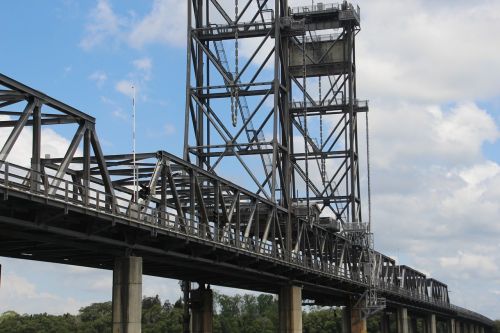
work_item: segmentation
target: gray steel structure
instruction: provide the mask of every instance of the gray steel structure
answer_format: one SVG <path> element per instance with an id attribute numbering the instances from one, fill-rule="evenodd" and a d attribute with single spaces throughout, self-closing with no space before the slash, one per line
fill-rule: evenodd
<path id="1" fill-rule="evenodd" d="M 162 151 L 137 155 L 137 172 L 141 190 L 137 193 L 130 189 L 134 181 L 133 158 L 131 154 L 104 156 L 95 132 L 95 119 L 42 93 L 0 74 L 0 114 L 18 119 L 0 120 L 0 127 L 13 128 L 1 150 L 0 173 L 0 255 L 18 258 L 110 269 L 116 256 L 133 255 L 142 257 L 144 274 L 275 293 L 284 285 L 294 284 L 303 286 L 303 297 L 321 305 L 342 305 L 361 298 L 371 290 L 384 297 L 388 308 L 404 304 L 407 308 L 491 327 L 492 321 L 481 315 L 450 304 L 446 285 L 406 266 L 397 266 L 395 261 L 371 248 L 368 224 L 361 219 L 359 192 L 356 113 L 368 110 L 355 99 L 354 37 L 359 23 L 359 11 L 348 5 L 312 8 L 306 16 L 303 9 L 291 11 L 285 1 L 276 1 L 271 21 L 254 19 L 271 13 L 263 1 L 248 1 L 239 14 L 246 12 L 257 2 L 259 10 L 251 16 L 250 23 L 204 26 L 201 6 L 211 3 L 225 21 L 231 20 L 216 0 L 209 2 L 189 1 L 196 24 L 189 29 L 189 61 L 195 69 L 195 84 L 187 83 L 185 160 Z M 222 51 L 211 52 L 209 44 L 234 38 L 236 30 L 238 39 L 256 36 L 273 41 L 275 49 L 280 50 L 274 56 L 274 80 L 242 83 L 244 69 L 236 75 L 225 70 Z M 63 157 L 42 157 L 43 127 L 72 124 L 76 131 Z M 218 162 L 228 157 L 236 158 L 257 188 L 254 192 L 244 184 L 236 184 L 214 173 Z M 347 63 L 337 64 L 334 56 L 319 57 L 331 61 L 323 65 L 321 61 L 294 69 L 289 62 L 302 49 L 302 63 L 318 49 L 333 50 L 339 45 L 348 49 Z M 315 185 L 308 182 L 305 160 L 318 161 L 320 166 L 337 155 L 342 162 L 330 179 Z M 339 117 L 328 138 L 318 148 L 307 129 L 307 118 L 320 115 Z M 301 67 L 303 78 L 326 75 L 335 77 L 327 92 L 318 103 L 294 75 Z M 23 166 L 11 161 L 9 155 L 26 127 L 31 127 L 33 135 L 31 161 Z M 347 23 L 337 26 L 344 31 L 320 45 L 304 32 L 343 21 Z M 273 106 L 260 119 L 262 123 L 252 129 L 248 124 L 264 104 L 262 96 L 272 96 Z M 207 84 L 213 70 L 204 69 L 204 58 L 210 61 L 222 77 L 220 86 Z M 221 109 L 221 115 L 214 111 L 218 99 L 230 97 L 233 109 Z M 294 148 L 292 132 L 300 133 L 307 144 L 302 152 Z M 264 141 L 259 133 L 272 118 L 273 140 Z M 307 101 L 293 105 L 291 91 L 298 89 Z M 225 124 L 231 110 L 237 126 L 231 132 Z M 341 196 L 328 186 L 341 183 L 346 194 Z M 320 216 L 325 209 L 333 210 L 335 219 Z M 249 167 L 243 159 L 246 155 L 258 157 Z M 213 131 L 226 140 L 222 143 L 213 142 Z M 260 101 L 244 101 L 240 98 L 260 95 Z M 307 188 L 299 188 L 297 179 L 303 177 Z M 256 107 L 252 112 L 246 113 L 244 103 Z M 195 133 L 194 145 L 190 140 L 189 130 Z M 261 164 L 263 173 L 252 171 Z M 236 141 L 243 135 L 247 137 L 247 142 Z M 326 189 L 314 194 L 320 184 Z M 256 69 L 261 72 L 265 62 Z M 325 144 L 333 139 L 337 144 Z M 81 156 L 74 155 L 81 148 Z"/>
<path id="2" fill-rule="evenodd" d="M 374 263 L 369 221 L 363 220 L 361 212 L 361 188 L 359 178 L 358 113 L 368 112 L 367 102 L 357 100 L 356 91 L 355 36 L 359 30 L 360 20 L 359 9 L 347 3 L 289 8 L 287 0 L 266 1 L 244 1 L 241 6 L 209 0 L 188 1 L 188 31 L 184 158 L 209 172 L 228 174 L 228 169 L 239 175 L 248 175 L 237 180 L 243 186 L 253 186 L 257 194 L 271 202 L 269 220 L 256 221 L 260 226 L 257 236 L 271 242 L 281 253 L 306 253 L 313 243 L 320 244 L 316 230 L 342 231 L 343 236 L 360 246 L 353 255 L 352 270 L 376 279 L 371 273 Z M 367 314 L 383 307 L 383 300 L 378 297 L 372 280 L 363 303 L 368 307 Z M 244 65 L 240 68 L 240 45 L 258 45 L 244 58 Z M 315 250 L 314 256 L 331 257 L 334 252 Z M 234 68 L 227 57 L 227 49 L 234 53 Z M 236 228 L 241 234 L 249 233 L 244 224 Z M 271 227 L 281 232 L 273 235 L 267 232 Z M 224 221 L 215 219 L 214 223 L 218 226 Z M 270 139 L 266 140 L 266 132 L 271 133 Z M 328 34 L 316 35 L 324 30 Z M 226 168 L 221 166 L 227 161 Z"/>
<path id="3" fill-rule="evenodd" d="M 217 172 L 225 160 L 237 175 L 248 174 L 241 182 L 255 187 L 256 193 L 275 203 L 278 210 L 286 215 L 282 223 L 289 249 L 293 246 L 293 230 L 298 219 L 311 220 L 314 214 L 309 207 L 316 203 L 322 216 L 332 216 L 342 224 L 362 222 L 360 194 L 358 150 L 358 113 L 368 111 L 366 100 L 361 102 L 356 97 L 355 62 L 355 35 L 359 29 L 359 11 L 348 4 L 290 9 L 287 1 L 276 1 L 268 9 L 268 1 L 244 1 L 241 11 L 236 10 L 237 17 L 231 18 L 232 14 L 218 1 L 189 1 L 187 90 L 184 158 L 209 171 Z M 325 139 L 321 143 L 314 139 L 307 125 L 319 121 L 334 124 L 329 128 L 324 127 Z M 316 77 L 326 93 L 316 99 L 305 85 Z M 252 45 L 259 45 L 247 55 L 243 67 L 239 70 L 239 49 L 241 44 Z M 335 32 L 324 36 L 315 36 L 316 31 L 335 28 Z M 235 56 L 233 68 L 227 58 L 228 44 Z M 295 102 L 292 98 L 294 94 L 301 99 Z M 228 118 L 232 112 L 233 128 Z M 302 140 L 299 147 L 293 138 Z M 302 204 L 306 209 L 293 209 Z M 265 131 L 272 136 L 266 139 Z M 265 74 L 272 71 L 272 77 Z M 331 174 L 328 178 L 326 167 Z"/>

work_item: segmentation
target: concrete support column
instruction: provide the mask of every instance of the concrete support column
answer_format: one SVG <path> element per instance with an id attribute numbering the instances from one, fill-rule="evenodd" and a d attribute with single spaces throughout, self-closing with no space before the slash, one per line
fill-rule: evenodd
<path id="1" fill-rule="evenodd" d="M 199 289 L 191 291 L 191 333 L 211 333 L 213 330 L 213 293 L 211 289 L 205 289 L 201 284 Z"/>
<path id="2" fill-rule="evenodd" d="M 453 318 L 451 318 L 449 322 L 449 333 L 456 333 L 456 326 L 455 319 Z"/>
<path id="3" fill-rule="evenodd" d="M 112 318 L 113 322 L 112 333 L 141 333 L 142 303 L 142 257 L 125 257 L 123 258 L 116 258 L 114 263 L 113 276 L 112 309 Z"/>
<path id="4" fill-rule="evenodd" d="M 397 329 L 398 333 L 409 333 L 409 328 L 408 313 L 407 308 L 401 307 L 397 309 Z"/>
<path id="5" fill-rule="evenodd" d="M 384 311 L 381 316 L 380 323 L 380 329 L 381 333 L 390 333 L 390 319 L 388 314 Z"/>
<path id="6" fill-rule="evenodd" d="M 367 326 L 366 319 L 362 319 L 362 314 L 360 309 L 354 308 L 350 305 L 343 308 L 343 333 L 367 333 Z"/>
<path id="7" fill-rule="evenodd" d="M 410 333 L 417 333 L 417 317 L 413 316 L 410 316 L 409 318 L 409 322 L 410 324 L 409 329 Z"/>
<path id="8" fill-rule="evenodd" d="M 302 333 L 302 288 L 297 286 L 286 286 L 281 288 L 279 295 L 279 333 Z"/>
<path id="9" fill-rule="evenodd" d="M 435 314 L 431 314 L 427 316 L 425 321 L 426 327 L 426 332 L 429 333 L 437 333 L 436 318 Z"/>

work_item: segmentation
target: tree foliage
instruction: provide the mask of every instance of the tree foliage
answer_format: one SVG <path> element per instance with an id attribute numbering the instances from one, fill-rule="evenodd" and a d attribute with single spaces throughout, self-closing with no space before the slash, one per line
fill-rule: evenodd
<path id="1" fill-rule="evenodd" d="M 500 320 L 495 320 L 494 324 L 493 333 L 500 333 Z"/>
<path id="2" fill-rule="evenodd" d="M 101 303 L 95 303 L 80 309 L 77 315 L 66 314 L 58 316 L 46 314 L 27 314 L 21 315 L 9 310 L 0 315 L 0 333 L 111 333 L 112 309 L 111 301 Z M 214 308 L 213 329 L 214 333 L 270 333 L 278 331 L 278 303 L 276 298 L 271 295 L 262 294 L 258 295 L 240 295 L 230 296 L 214 293 Z M 182 333 L 183 300 L 177 300 L 173 305 L 168 301 L 162 302 L 158 295 L 154 297 L 144 297 L 142 305 L 142 332 L 147 333 Z M 303 312 L 303 333 L 342 333 L 342 312 L 338 309 L 312 307 Z M 368 332 L 379 332 L 379 319 L 377 315 L 367 321 Z M 492 333 L 500 333 L 500 320 L 496 320 Z"/>

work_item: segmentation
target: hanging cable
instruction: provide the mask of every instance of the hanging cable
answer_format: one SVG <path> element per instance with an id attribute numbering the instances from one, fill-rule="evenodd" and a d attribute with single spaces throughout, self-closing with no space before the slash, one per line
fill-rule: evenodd
<path id="1" fill-rule="evenodd" d="M 365 114 L 366 137 L 366 141 L 367 163 L 367 181 L 368 209 L 368 231 L 370 234 L 371 230 L 371 224 L 372 220 L 371 213 L 371 194 L 370 161 L 370 157 L 369 136 L 369 129 L 368 110 Z"/>
<path id="2" fill-rule="evenodd" d="M 321 171 L 320 169 L 323 186 L 326 186 L 327 181 L 326 178 L 326 165 L 325 158 L 323 154 L 321 154 Z M 320 149 L 322 152 L 324 140 L 323 139 L 323 115 L 321 111 L 320 113 L 320 120 L 319 118 L 320 124 Z M 322 93 L 321 76 L 319 76 L 318 79 L 319 102 L 320 106 L 321 105 L 322 97 Z"/>
<path id="3" fill-rule="evenodd" d="M 231 106 L 232 114 L 232 124 L 235 128 L 237 124 L 237 110 L 239 106 L 239 88 L 237 85 L 237 81 L 239 69 L 238 67 L 239 65 L 238 60 L 239 56 L 238 51 L 238 29 L 237 25 L 238 21 L 238 11 L 239 13 L 238 4 L 238 0 L 235 0 L 235 21 L 234 19 L 235 27 L 235 72 L 233 76 L 232 102 L 232 108 Z"/>
<path id="4" fill-rule="evenodd" d="M 307 216 L 307 221 L 311 223 L 310 212 L 310 206 L 309 189 L 310 183 L 309 176 L 308 153 L 308 136 L 307 113 L 307 104 L 306 95 L 307 83 L 306 60 L 306 37 L 304 33 L 303 38 L 302 56 L 303 64 L 303 104 L 304 134 L 305 163 L 306 187 L 306 194 Z"/>

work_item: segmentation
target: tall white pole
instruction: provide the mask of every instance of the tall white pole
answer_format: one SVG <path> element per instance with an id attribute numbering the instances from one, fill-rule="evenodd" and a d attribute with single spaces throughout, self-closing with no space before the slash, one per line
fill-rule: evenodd
<path id="1" fill-rule="evenodd" d="M 135 86 L 132 86 L 133 94 L 132 107 L 133 105 L 132 116 L 132 140 L 133 145 L 132 149 L 133 157 L 133 177 L 134 195 L 134 199 L 137 203 L 138 201 L 138 174 L 136 166 L 136 106 L 135 102 L 136 96 L 136 91 Z"/>

